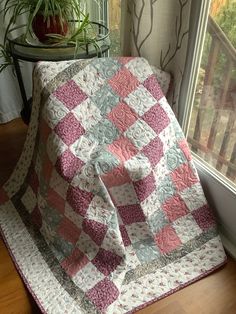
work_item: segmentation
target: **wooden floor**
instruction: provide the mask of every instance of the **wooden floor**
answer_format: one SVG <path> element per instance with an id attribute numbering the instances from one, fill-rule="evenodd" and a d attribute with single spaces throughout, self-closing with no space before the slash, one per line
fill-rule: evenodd
<path id="1" fill-rule="evenodd" d="M 236 263 L 233 259 L 229 258 L 228 264 L 219 270 L 205 278 L 164 299 L 159 301 L 139 312 L 139 314 L 236 314 Z M 7 250 L 0 238 L 0 314 L 34 314 L 39 313 L 36 305 L 27 291 L 12 262 Z M 20 119 L 18 119 L 10 123 L 4 125 L 0 125 L 0 184 L 3 184 L 10 174 L 16 163 L 23 145 L 27 129 Z"/>

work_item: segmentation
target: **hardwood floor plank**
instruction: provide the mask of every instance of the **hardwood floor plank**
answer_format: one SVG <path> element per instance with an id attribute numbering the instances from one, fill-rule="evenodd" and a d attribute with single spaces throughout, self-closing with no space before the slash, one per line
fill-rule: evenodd
<path id="1" fill-rule="evenodd" d="M 231 257 L 227 265 L 205 278 L 139 311 L 138 314 L 236 314 L 236 262 Z M 0 238 L 0 314 L 35 314 L 40 313 L 35 303 L 24 285 L 22 280 L 17 272 L 15 267 L 2 240 Z M 9 177 L 20 155 L 26 135 L 27 128 L 19 118 L 7 124 L 0 125 L 0 185 L 2 185 Z"/>

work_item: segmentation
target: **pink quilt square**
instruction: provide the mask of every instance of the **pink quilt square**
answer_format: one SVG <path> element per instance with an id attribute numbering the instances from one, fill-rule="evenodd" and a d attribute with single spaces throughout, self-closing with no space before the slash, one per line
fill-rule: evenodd
<path id="1" fill-rule="evenodd" d="M 156 185 L 155 184 L 155 179 L 153 173 L 151 172 L 148 176 L 140 180 L 133 183 L 135 191 L 140 202 L 144 201 L 155 189 Z"/>
<path id="2" fill-rule="evenodd" d="M 42 227 L 42 218 L 39 208 L 36 206 L 32 212 L 31 215 L 31 220 L 34 225 L 39 229 Z"/>
<path id="3" fill-rule="evenodd" d="M 53 168 L 53 164 L 52 163 L 46 154 L 43 161 L 42 170 L 42 174 L 45 182 L 49 182 L 50 180 Z"/>
<path id="4" fill-rule="evenodd" d="M 174 170 L 171 174 L 172 180 L 178 191 L 181 191 L 199 182 L 199 179 L 198 179 L 189 164 L 182 164 L 181 166 Z"/>
<path id="5" fill-rule="evenodd" d="M 82 216 L 85 216 L 86 213 L 89 205 L 91 202 L 94 196 L 91 192 L 89 192 L 82 190 L 78 187 L 76 187 L 70 186 L 67 192 L 67 200 L 69 204 L 73 209 L 74 211 L 78 213 Z"/>
<path id="6" fill-rule="evenodd" d="M 189 211 L 185 203 L 180 197 L 179 195 L 175 195 L 175 196 L 167 200 L 162 206 L 162 208 L 166 214 L 169 220 L 170 221 L 172 222 L 181 217 L 184 216 L 189 213 Z"/>
<path id="7" fill-rule="evenodd" d="M 99 246 L 101 245 L 104 238 L 106 234 L 108 227 L 108 226 L 96 221 L 88 219 L 84 219 L 83 222 L 82 227 L 84 232 L 89 235 L 92 240 Z"/>
<path id="8" fill-rule="evenodd" d="M 154 131 L 158 134 L 169 125 L 170 121 L 169 118 L 163 108 L 158 104 L 154 106 L 149 110 L 142 116 L 143 120 L 150 126 L 151 126 Z"/>
<path id="9" fill-rule="evenodd" d="M 9 200 L 9 198 L 7 194 L 3 188 L 0 188 L 0 205 L 3 204 Z"/>
<path id="10" fill-rule="evenodd" d="M 115 285 L 107 278 L 105 278 L 105 279 L 99 282 L 91 289 L 86 293 L 86 295 L 95 305 L 98 309 L 104 313 L 104 310 L 117 299 L 119 295 L 119 291 Z"/>
<path id="11" fill-rule="evenodd" d="M 62 214 L 64 213 L 65 209 L 65 201 L 56 191 L 51 188 L 48 189 L 47 200 L 49 205 L 60 212 Z"/>
<path id="12" fill-rule="evenodd" d="M 128 138 L 122 136 L 117 139 L 118 140 L 113 141 L 113 143 L 108 146 L 108 150 L 119 157 L 120 160 L 124 162 L 125 161 L 131 158 L 138 153 L 138 151 L 136 147 L 134 146 L 132 142 L 130 142 Z"/>
<path id="13" fill-rule="evenodd" d="M 86 132 L 80 123 L 75 117 L 72 113 L 68 113 L 56 126 L 55 129 L 54 129 L 56 133 L 63 141 L 68 146 L 75 142 L 78 138 Z"/>
<path id="14" fill-rule="evenodd" d="M 113 109 L 108 115 L 109 120 L 112 121 L 121 132 L 125 132 L 138 118 L 137 114 L 125 103 L 120 103 L 115 107 Z"/>
<path id="15" fill-rule="evenodd" d="M 77 248 L 75 248 L 70 256 L 65 259 L 62 261 L 61 265 L 69 276 L 72 277 L 76 275 L 78 271 L 82 269 L 89 261 L 87 257 Z"/>
<path id="16" fill-rule="evenodd" d="M 134 57 L 118 57 L 117 59 L 120 63 L 124 65 L 131 61 L 132 60 L 136 58 Z"/>
<path id="17" fill-rule="evenodd" d="M 73 153 L 68 149 L 62 155 L 58 157 L 55 167 L 60 175 L 68 182 L 71 182 L 76 172 L 80 170 L 84 164 L 84 162 L 77 157 L 75 157 Z"/>
<path id="18" fill-rule="evenodd" d="M 186 158 L 188 161 L 192 160 L 192 159 L 189 147 L 186 140 L 184 139 L 180 141 L 179 140 L 178 144 L 180 148 L 184 154 Z"/>
<path id="19" fill-rule="evenodd" d="M 146 219 L 141 207 L 139 204 L 135 204 L 131 205 L 123 206 L 118 206 L 117 208 L 120 216 L 124 224 L 125 225 L 129 225 L 133 223 L 144 222 L 146 221 Z"/>
<path id="20" fill-rule="evenodd" d="M 161 99 L 164 95 L 159 85 L 155 75 L 153 74 L 146 79 L 143 84 L 144 86 L 152 95 L 157 101 Z"/>
<path id="21" fill-rule="evenodd" d="M 75 245 L 78 240 L 81 233 L 81 231 L 75 224 L 65 217 L 64 217 L 60 223 L 58 228 L 57 230 L 59 235 L 63 237 L 66 241 L 70 242 Z"/>
<path id="22" fill-rule="evenodd" d="M 38 188 L 39 188 L 39 184 L 38 175 L 36 173 L 34 168 L 33 167 L 30 171 L 29 181 L 28 182 L 35 194 L 37 194 Z"/>
<path id="23" fill-rule="evenodd" d="M 131 241 L 128 235 L 128 233 L 124 225 L 121 225 L 119 226 L 123 242 L 125 247 L 131 245 Z"/>
<path id="24" fill-rule="evenodd" d="M 123 165 L 119 165 L 118 167 L 112 169 L 112 171 L 111 171 L 106 174 L 102 176 L 102 179 L 105 185 L 105 186 L 109 187 L 122 185 L 126 183 L 131 182 L 131 180 L 126 170 Z"/>
<path id="25" fill-rule="evenodd" d="M 53 94 L 58 99 L 70 110 L 74 109 L 74 108 L 87 98 L 87 96 L 73 80 L 70 80 L 65 84 L 58 88 Z"/>
<path id="26" fill-rule="evenodd" d="M 121 262 L 123 258 L 114 253 L 110 251 L 108 251 L 102 248 L 100 248 L 96 256 L 92 261 L 92 262 L 100 272 L 104 274 L 105 276 L 109 276 L 111 272 L 113 272 Z"/>
<path id="27" fill-rule="evenodd" d="M 140 85 L 140 83 L 134 75 L 124 67 L 123 67 L 109 80 L 109 84 L 118 95 L 124 98 L 125 97 L 133 91 L 135 90 L 138 85 Z"/>
<path id="28" fill-rule="evenodd" d="M 1 205 L 8 201 L 9 199 L 9 198 L 6 192 L 3 188 L 0 188 L 0 205 Z"/>
<path id="29" fill-rule="evenodd" d="M 153 167 L 159 162 L 163 155 L 163 144 L 159 137 L 157 136 L 156 138 L 152 140 L 149 144 L 142 149 L 142 153 L 146 156 L 147 156 L 150 162 Z"/>
<path id="30" fill-rule="evenodd" d="M 169 225 L 167 225 L 156 235 L 155 240 L 158 247 L 161 253 L 166 254 L 164 253 L 168 253 L 178 248 L 181 244 L 181 242 L 175 231 L 173 227 Z"/>
<path id="31" fill-rule="evenodd" d="M 200 208 L 196 210 L 193 211 L 192 214 L 195 220 L 201 229 L 205 231 L 206 230 L 215 225 L 215 218 L 211 209 L 208 205 L 205 205 Z"/>

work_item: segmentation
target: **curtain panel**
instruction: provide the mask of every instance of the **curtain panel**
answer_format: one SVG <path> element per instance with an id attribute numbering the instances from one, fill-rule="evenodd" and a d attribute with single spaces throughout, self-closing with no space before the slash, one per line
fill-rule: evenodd
<path id="1" fill-rule="evenodd" d="M 0 73 L 0 123 L 5 123 L 10 121 L 20 116 L 20 112 L 22 108 L 22 100 L 16 76 L 13 71 L 13 67 L 9 65 L 4 71 Z M 32 64 L 28 62 L 21 62 L 20 64 L 23 78 L 27 95 L 30 96 L 31 94 L 31 88 Z M 6 16 L 6 19 L 3 19 L 3 14 L 1 14 L 0 19 L 0 43 L 3 44 L 4 36 L 9 20 L 9 16 Z M 26 16 L 22 16 L 18 21 L 18 25 L 25 24 Z M 0 12 L 4 7 L 6 1 L 0 1 Z M 14 31 L 13 36 L 20 35 L 20 31 Z M 4 62 L 4 60 L 0 58 L 0 63 Z"/>
<path id="2" fill-rule="evenodd" d="M 181 85 L 184 73 L 188 44 L 188 39 L 190 18 L 191 0 L 122 0 L 122 7 L 121 32 L 121 44 L 123 56 L 140 56 L 146 58 L 152 64 L 165 71 L 169 72 L 172 77 L 172 81 L 168 95 L 168 100 L 178 118 L 178 104 Z"/>

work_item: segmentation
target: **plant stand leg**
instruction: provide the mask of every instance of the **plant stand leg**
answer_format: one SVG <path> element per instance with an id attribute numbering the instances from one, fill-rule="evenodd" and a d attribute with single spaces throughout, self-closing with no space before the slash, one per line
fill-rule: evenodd
<path id="1" fill-rule="evenodd" d="M 13 60 L 16 73 L 18 82 L 20 89 L 21 95 L 23 102 L 23 108 L 21 112 L 21 117 L 25 124 L 29 124 L 31 111 L 31 103 L 32 99 L 27 100 L 27 98 L 24 85 L 22 76 L 21 71 L 18 60 L 16 57 L 13 57 Z"/>

